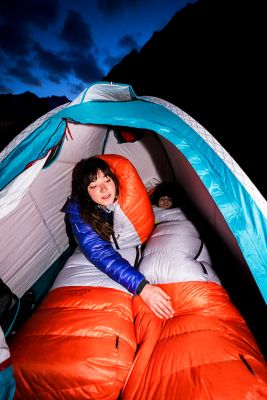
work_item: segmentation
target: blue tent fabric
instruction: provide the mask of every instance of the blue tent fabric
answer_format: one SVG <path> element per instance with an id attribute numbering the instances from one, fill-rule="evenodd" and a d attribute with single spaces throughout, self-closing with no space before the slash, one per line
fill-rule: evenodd
<path id="1" fill-rule="evenodd" d="M 0 372 L 0 399 L 3 400 L 12 400 L 14 397 L 16 388 L 16 384 L 13 373 L 13 369 L 11 365 L 1 371 Z"/>

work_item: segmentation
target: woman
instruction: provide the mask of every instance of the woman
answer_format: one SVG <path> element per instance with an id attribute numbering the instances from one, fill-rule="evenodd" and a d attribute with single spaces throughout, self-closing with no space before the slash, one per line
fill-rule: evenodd
<path id="1" fill-rule="evenodd" d="M 125 189 L 120 187 L 119 182 L 119 178 L 114 173 L 106 161 L 98 156 L 94 156 L 85 160 L 81 160 L 75 167 L 73 171 L 72 182 L 72 193 L 65 209 L 74 235 L 79 246 L 88 260 L 114 280 L 119 283 L 134 295 L 139 295 L 142 299 L 159 318 L 168 318 L 172 317 L 174 312 L 170 301 L 170 297 L 160 288 L 150 284 L 140 272 L 136 269 L 124 258 L 120 254 L 115 248 L 119 249 L 118 241 L 119 237 L 114 227 L 119 226 L 118 219 L 122 217 L 116 206 L 118 201 L 119 191 Z M 124 229 L 123 234 L 127 237 L 126 243 L 130 243 L 131 234 Z"/>

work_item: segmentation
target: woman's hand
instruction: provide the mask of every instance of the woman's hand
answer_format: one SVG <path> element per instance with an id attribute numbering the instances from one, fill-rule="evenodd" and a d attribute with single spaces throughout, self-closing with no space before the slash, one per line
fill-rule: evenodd
<path id="1" fill-rule="evenodd" d="M 174 311 L 171 305 L 171 300 L 170 296 L 165 293 L 161 288 L 150 284 L 145 285 L 145 286 L 140 294 L 140 296 L 145 303 L 147 304 L 157 317 L 161 318 L 169 318 L 173 317 Z"/>

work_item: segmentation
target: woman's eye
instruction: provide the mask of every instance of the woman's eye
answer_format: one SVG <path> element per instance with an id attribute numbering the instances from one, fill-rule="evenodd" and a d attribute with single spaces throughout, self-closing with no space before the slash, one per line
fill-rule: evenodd
<path id="1" fill-rule="evenodd" d="M 89 186 L 89 189 L 95 189 L 96 187 L 96 185 L 92 186 Z"/>

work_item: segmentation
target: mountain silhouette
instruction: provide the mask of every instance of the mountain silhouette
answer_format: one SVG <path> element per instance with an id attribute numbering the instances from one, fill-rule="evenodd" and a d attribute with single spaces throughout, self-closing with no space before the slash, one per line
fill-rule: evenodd
<path id="1" fill-rule="evenodd" d="M 25 92 L 25 93 L 16 95 L 8 94 L 0 94 L 0 151 L 17 135 L 25 128 L 41 116 L 58 106 L 69 101 L 65 96 L 53 96 L 41 98 L 30 92 Z"/>
<path id="2" fill-rule="evenodd" d="M 208 130 L 224 147 L 228 151 L 265 197 L 267 199 L 267 182 L 261 174 L 264 169 L 265 149 L 263 145 L 263 104 L 261 98 L 264 98 L 263 88 L 266 72 L 263 50 L 265 46 L 264 23 L 261 18 L 265 15 L 260 2 L 249 2 L 225 0 L 201 0 L 188 5 L 178 12 L 160 32 L 155 32 L 151 38 L 138 53 L 135 49 L 129 54 L 106 75 L 102 80 L 131 84 L 136 94 L 159 97 L 171 102 L 189 114 Z"/>

